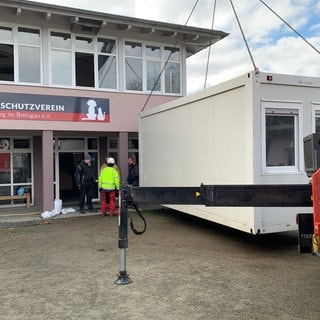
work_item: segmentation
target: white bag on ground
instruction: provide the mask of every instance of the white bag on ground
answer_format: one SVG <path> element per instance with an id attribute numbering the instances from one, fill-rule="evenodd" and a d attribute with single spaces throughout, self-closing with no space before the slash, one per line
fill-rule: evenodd
<path id="1" fill-rule="evenodd" d="M 48 219 L 54 217 L 56 215 L 54 211 L 46 211 L 41 213 L 41 217 L 44 219 Z"/>
<path id="2" fill-rule="evenodd" d="M 63 214 L 71 213 L 77 211 L 73 208 L 69 207 L 70 208 L 63 208 L 61 211 L 62 215 Z"/>
<path id="3" fill-rule="evenodd" d="M 54 209 L 55 215 L 57 215 L 61 213 L 62 207 L 62 200 L 60 199 L 55 199 L 54 202 Z"/>

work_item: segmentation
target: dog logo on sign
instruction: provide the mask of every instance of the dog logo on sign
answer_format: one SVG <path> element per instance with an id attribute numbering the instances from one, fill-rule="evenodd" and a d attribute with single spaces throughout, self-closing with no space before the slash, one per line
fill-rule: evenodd
<path id="1" fill-rule="evenodd" d="M 92 99 L 91 99 L 87 101 L 88 111 L 85 118 L 82 118 L 82 120 L 94 120 L 101 121 L 105 120 L 105 112 L 103 112 L 101 107 L 98 107 L 96 101 Z"/>
<path id="2" fill-rule="evenodd" d="M 0 150 L 9 150 L 10 148 L 10 143 L 8 139 L 0 139 Z"/>

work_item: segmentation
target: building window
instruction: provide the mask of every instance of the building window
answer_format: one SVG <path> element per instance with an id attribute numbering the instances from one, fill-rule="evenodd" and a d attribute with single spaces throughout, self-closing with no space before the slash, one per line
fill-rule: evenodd
<path id="1" fill-rule="evenodd" d="M 180 50 L 181 49 L 167 46 L 158 46 L 129 41 L 125 41 L 125 68 L 126 90 L 145 91 L 155 91 L 173 94 L 181 94 L 181 63 Z"/>
<path id="2" fill-rule="evenodd" d="M 266 108 L 263 121 L 263 148 L 264 153 L 263 160 L 263 169 L 264 173 L 274 173 L 283 172 L 283 173 L 300 171 L 300 166 L 301 160 L 299 156 L 299 147 L 300 149 L 299 140 L 299 132 L 301 132 L 299 121 L 299 109 L 283 108 Z"/>
<path id="3" fill-rule="evenodd" d="M 98 148 L 98 139 L 96 138 L 88 138 L 88 150 L 92 150 L 90 149 L 97 150 Z"/>
<path id="4" fill-rule="evenodd" d="M 315 131 L 316 133 L 320 133 L 320 115 L 316 115 L 315 122 L 315 126 L 316 130 Z"/>
<path id="5" fill-rule="evenodd" d="M 312 121 L 313 119 L 312 128 L 312 132 L 319 133 L 320 133 L 320 103 L 312 103 Z"/>
<path id="6" fill-rule="evenodd" d="M 125 76 L 126 82 L 126 90 L 130 90 L 141 91 L 143 90 L 142 69 L 142 45 L 141 43 L 126 41 L 125 44 L 125 68 L 126 78 Z"/>
<path id="7" fill-rule="evenodd" d="M 116 138 L 110 138 L 108 141 L 108 156 L 114 158 L 116 163 L 118 163 L 118 139 Z"/>
<path id="8" fill-rule="evenodd" d="M 90 87 L 94 87 L 95 86 L 94 81 L 94 58 L 93 54 L 77 52 L 75 54 L 75 58 L 76 80 L 76 86 Z"/>
<path id="9" fill-rule="evenodd" d="M 20 27 L 14 29 L 13 27 L 0 26 L 0 80 L 5 81 L 15 81 L 16 79 L 20 82 L 29 83 L 41 83 L 41 57 L 40 30 Z M 17 65 L 15 65 L 15 61 L 17 61 Z M 15 58 L 15 51 L 17 55 Z"/>
<path id="10" fill-rule="evenodd" d="M 10 27 L 0 26 L 0 40 L 6 42 L 13 43 L 13 35 L 12 28 Z"/>
<path id="11" fill-rule="evenodd" d="M 11 27 L 8 27 L 0 26 L 0 80 L 3 81 L 14 81 L 14 55 L 13 36 L 13 32 Z"/>
<path id="12" fill-rule="evenodd" d="M 74 86 L 117 90 L 118 86 L 118 48 L 116 39 L 101 37 L 76 35 L 52 30 L 48 39 L 49 53 L 49 85 L 66 86 Z M 125 73 L 121 87 L 130 91 L 154 91 L 164 94 L 181 94 L 181 49 L 169 46 L 145 43 L 129 40 L 124 42 L 123 69 Z M 0 81 L 41 84 L 42 80 L 42 61 L 46 61 L 46 58 L 42 59 L 42 49 L 41 33 L 39 29 L 6 26 L 2 25 L 0 29 Z"/>
<path id="13" fill-rule="evenodd" d="M 84 138 L 59 138 L 58 141 L 58 149 L 61 150 L 81 150 L 85 149 L 85 142 Z"/>
<path id="14" fill-rule="evenodd" d="M 147 78 L 147 90 L 149 91 L 153 90 L 154 91 L 161 91 L 161 79 L 159 78 L 161 70 L 161 52 L 160 47 L 147 45 L 146 48 L 146 56 Z"/>
<path id="15" fill-rule="evenodd" d="M 18 56 L 19 78 L 19 82 L 40 83 L 41 79 L 41 73 L 40 44 L 40 31 L 35 29 L 26 28 L 18 27 L 18 44 L 19 42 L 18 51 Z"/>
<path id="16" fill-rule="evenodd" d="M 166 62 L 165 71 L 165 92 L 168 93 L 179 93 L 181 92 L 180 83 L 180 50 L 177 48 L 169 47 L 165 47 L 165 59 L 167 63 Z"/>
<path id="17" fill-rule="evenodd" d="M 70 34 L 52 31 L 50 35 L 50 59 L 51 63 L 50 68 L 51 79 L 50 80 L 53 85 L 63 85 L 87 87 L 95 87 L 113 89 L 117 89 L 117 69 L 116 46 L 116 40 L 112 39 L 78 36 L 75 37 Z M 73 69 L 75 73 L 75 84 L 73 84 Z M 72 67 L 74 62 L 74 68 Z"/>
<path id="18" fill-rule="evenodd" d="M 51 70 L 51 83 L 54 85 L 61 85 L 72 86 L 72 64 L 71 41 L 71 35 L 66 33 L 51 32 L 50 43 L 51 48 L 50 52 Z"/>
<path id="19" fill-rule="evenodd" d="M 12 195 L 17 194 L 17 190 L 22 187 L 24 188 L 24 192 L 32 194 L 32 165 L 31 138 L 18 138 L 0 137 L 0 195 Z M 18 200 L 12 200 L 2 201 L 0 205 L 14 205 L 23 204 L 25 200 L 20 199 Z"/>
<path id="20" fill-rule="evenodd" d="M 13 45 L 3 44 L 0 43 L 0 80 L 7 81 L 14 81 L 14 62 Z"/>
<path id="21" fill-rule="evenodd" d="M 76 86 L 95 87 L 94 76 L 94 64 L 93 43 L 93 39 L 88 37 L 76 37 L 76 45 L 75 60 L 76 82 Z"/>
<path id="22" fill-rule="evenodd" d="M 138 138 L 134 137 L 129 137 L 128 142 L 128 157 L 130 157 L 134 159 L 137 164 L 139 163 L 139 142 Z"/>
<path id="23" fill-rule="evenodd" d="M 98 74 L 99 88 L 103 88 L 116 89 L 117 87 L 117 82 L 116 49 L 116 41 L 112 39 L 98 38 Z"/>
<path id="24" fill-rule="evenodd" d="M 13 156 L 13 181 L 15 184 L 18 183 L 30 183 L 31 181 L 31 153 L 26 153 L 23 152 L 19 153 L 14 153 Z"/>

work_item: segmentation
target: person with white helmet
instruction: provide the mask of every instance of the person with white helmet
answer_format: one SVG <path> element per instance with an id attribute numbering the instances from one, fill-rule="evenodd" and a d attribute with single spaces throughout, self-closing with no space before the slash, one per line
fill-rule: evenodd
<path id="1" fill-rule="evenodd" d="M 120 185 L 119 172 L 114 168 L 115 162 L 114 158 L 110 157 L 107 160 L 107 165 L 103 168 L 102 168 L 100 172 L 98 181 L 99 185 L 99 189 L 101 192 L 101 212 L 102 216 L 107 216 L 107 209 L 109 208 L 110 217 L 115 215 L 115 208 L 116 208 L 115 204 L 116 190 L 119 190 Z"/>
<path id="2" fill-rule="evenodd" d="M 102 166 L 100 168 L 100 172 L 106 167 L 107 167 L 109 157 L 106 157 L 104 162 Z M 116 163 L 113 165 L 113 169 L 114 167 L 118 172 L 119 176 L 119 180 L 121 180 L 120 177 L 121 176 L 120 173 L 120 169 Z"/>

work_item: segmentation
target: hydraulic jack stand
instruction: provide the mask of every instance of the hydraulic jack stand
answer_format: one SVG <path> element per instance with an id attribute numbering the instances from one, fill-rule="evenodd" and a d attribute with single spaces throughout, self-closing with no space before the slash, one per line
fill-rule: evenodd
<path id="1" fill-rule="evenodd" d="M 132 281 L 127 273 L 126 268 L 126 249 L 128 246 L 128 209 L 131 205 L 133 207 L 144 222 L 144 230 L 140 232 L 136 231 L 133 226 L 132 221 L 130 225 L 133 232 L 137 235 L 143 234 L 146 229 L 146 223 L 144 218 L 131 197 L 130 186 L 123 184 L 119 193 L 119 197 L 121 197 L 119 215 L 119 239 L 118 246 L 120 250 L 120 269 L 118 277 L 115 281 L 115 284 L 122 285 L 130 284 Z"/>

